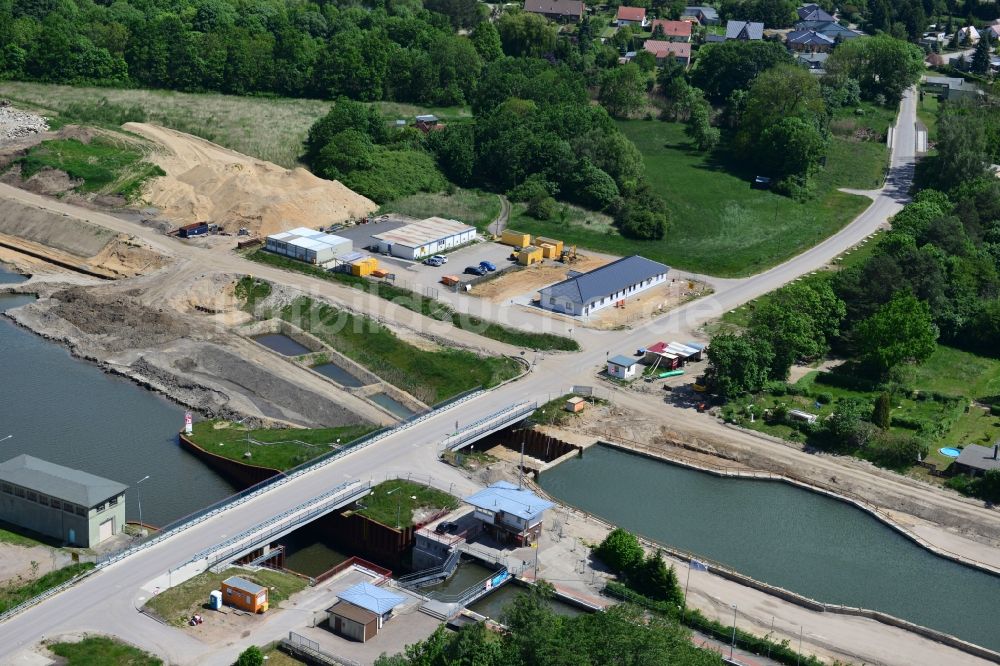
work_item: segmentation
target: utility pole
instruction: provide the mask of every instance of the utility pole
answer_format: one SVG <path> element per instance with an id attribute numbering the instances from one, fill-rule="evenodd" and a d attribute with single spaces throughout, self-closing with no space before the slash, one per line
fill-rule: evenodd
<path id="1" fill-rule="evenodd" d="M 136 483 L 138 505 L 139 517 L 139 532 L 141 537 L 144 529 L 144 525 L 142 517 L 141 498 L 141 491 L 140 484 L 151 477 L 147 475 Z"/>
<path id="2" fill-rule="evenodd" d="M 523 489 L 524 461 L 524 454 L 526 434 L 522 428 L 522 438 L 520 454 L 519 475 L 519 482 L 518 489 L 521 490 Z"/>

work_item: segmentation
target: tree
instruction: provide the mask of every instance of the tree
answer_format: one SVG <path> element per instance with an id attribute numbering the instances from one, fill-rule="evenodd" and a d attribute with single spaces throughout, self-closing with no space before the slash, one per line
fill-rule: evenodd
<path id="1" fill-rule="evenodd" d="M 720 130 L 711 126 L 710 121 L 710 105 L 699 94 L 690 109 L 690 113 L 685 128 L 685 134 L 692 139 L 699 150 L 704 151 L 709 151 L 715 148 L 720 139 Z"/>
<path id="2" fill-rule="evenodd" d="M 973 55 L 970 68 L 973 73 L 984 75 L 988 75 L 990 71 L 990 64 L 991 48 L 988 31 L 984 31 L 982 37 L 978 43 Z"/>
<path id="3" fill-rule="evenodd" d="M 857 398 L 843 398 L 838 401 L 834 413 L 826 420 L 826 428 L 835 440 L 837 444 L 851 449 L 862 448 L 869 442 L 873 434 L 871 424 L 866 422 L 872 414 L 871 406 L 868 402 Z"/>
<path id="4" fill-rule="evenodd" d="M 813 123 L 801 118 L 791 117 L 782 120 L 766 129 L 761 136 L 758 145 L 767 147 L 767 151 L 761 155 L 761 160 L 770 173 L 782 180 L 798 177 L 804 179 L 813 173 L 826 152 L 829 140 Z"/>
<path id="5" fill-rule="evenodd" d="M 897 293 L 890 302 L 881 307 L 870 317 L 859 323 L 857 327 L 857 337 L 861 359 L 879 372 L 884 373 L 905 361 L 923 362 L 935 351 L 938 330 L 933 322 L 929 306 L 911 293 Z"/>
<path id="6" fill-rule="evenodd" d="M 678 606 L 683 605 L 683 594 L 678 583 L 676 572 L 673 566 L 667 567 L 659 548 L 655 554 L 649 556 L 643 563 L 641 569 L 637 574 L 639 588 L 646 596 L 659 601 L 665 601 Z"/>
<path id="7" fill-rule="evenodd" d="M 884 429 L 889 429 L 891 422 L 891 400 L 890 395 L 886 392 L 881 392 L 877 398 L 874 407 L 872 421 L 878 427 Z"/>
<path id="8" fill-rule="evenodd" d="M 311 163 L 335 136 L 346 130 L 356 130 L 370 138 L 373 143 L 382 143 L 386 137 L 386 128 L 384 120 L 375 105 L 369 106 L 346 99 L 339 99 L 325 116 L 311 125 L 306 141 L 306 157 Z"/>
<path id="9" fill-rule="evenodd" d="M 264 656 L 260 649 L 256 646 L 250 646 L 243 651 L 238 657 L 237 662 L 237 666 L 263 666 L 265 661 Z"/>
<path id="10" fill-rule="evenodd" d="M 424 0 L 424 5 L 428 10 L 442 14 L 448 17 L 454 29 L 467 28 L 478 25 L 482 20 L 481 6 L 477 0 Z"/>
<path id="11" fill-rule="evenodd" d="M 369 137 L 356 129 L 347 129 L 333 136 L 313 162 L 314 171 L 326 178 L 333 180 L 342 179 L 352 171 L 372 168 L 374 161 L 374 147 Z"/>
<path id="12" fill-rule="evenodd" d="M 472 34 L 472 44 L 484 62 L 491 62 L 499 59 L 503 57 L 503 52 L 500 34 L 496 26 L 491 21 L 484 21 L 477 24 Z"/>
<path id="13" fill-rule="evenodd" d="M 947 190 L 988 175 L 990 157 L 986 151 L 986 129 L 983 120 L 979 115 L 960 105 L 954 110 L 950 107 L 942 114 L 938 121 L 938 157 L 933 179 L 940 188 Z"/>
<path id="14" fill-rule="evenodd" d="M 714 337 L 708 349 L 708 365 L 706 377 L 715 392 L 722 397 L 731 398 L 747 393 L 759 391 L 769 378 L 774 357 L 774 352 L 767 341 L 748 335 L 721 334 Z"/>
<path id="15" fill-rule="evenodd" d="M 866 99 L 875 100 L 881 96 L 887 102 L 894 104 L 900 100 L 904 91 L 918 81 L 923 69 L 924 52 L 916 45 L 883 34 L 868 38 L 848 40 L 837 47 L 826 62 L 826 81 L 838 81 L 848 77 L 857 80 Z"/>
<path id="16" fill-rule="evenodd" d="M 600 88 L 598 98 L 601 104 L 614 117 L 625 118 L 638 110 L 645 98 L 645 81 L 641 71 L 638 66 L 632 63 L 610 69 L 602 73 L 600 80 Z"/>
<path id="17" fill-rule="evenodd" d="M 645 554 L 636 536 L 620 528 L 616 528 L 610 532 L 594 551 L 595 556 L 609 566 L 612 571 L 628 576 L 637 571 L 643 563 Z"/>
<path id="18" fill-rule="evenodd" d="M 705 45 L 699 51 L 699 56 L 691 73 L 691 83 L 702 90 L 707 98 L 717 104 L 723 104 L 734 90 L 747 89 L 753 81 L 761 72 L 783 63 L 791 63 L 792 59 L 787 50 L 778 42 L 766 41 L 746 41 L 732 40 L 724 42 Z"/>
<path id="19" fill-rule="evenodd" d="M 504 52 L 511 56 L 525 56 L 536 57 L 551 53 L 555 47 L 556 39 L 556 28 L 542 16 L 527 12 L 509 11 L 503 13 L 498 23 L 498 28 Z"/>

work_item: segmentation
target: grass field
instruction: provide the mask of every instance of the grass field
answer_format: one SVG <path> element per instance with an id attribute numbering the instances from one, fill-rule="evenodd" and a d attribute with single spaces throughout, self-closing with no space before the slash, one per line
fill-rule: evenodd
<path id="1" fill-rule="evenodd" d="M 120 195 L 133 200 L 141 191 L 143 183 L 149 178 L 165 175 L 158 166 L 143 161 L 145 154 L 134 141 L 119 141 L 107 136 L 94 137 L 87 143 L 72 139 L 46 141 L 30 149 L 27 155 L 18 159 L 22 177 L 26 180 L 45 168 L 62 170 L 72 178 L 83 182 L 75 188 L 78 192 Z"/>
<path id="2" fill-rule="evenodd" d="M 111 105 L 132 112 L 123 118 L 115 118 L 118 125 L 127 120 L 145 120 L 204 138 L 231 149 L 290 168 L 298 166 L 308 128 L 329 110 L 332 101 L 263 97 L 244 97 L 210 93 L 198 94 L 156 90 L 83 87 L 24 82 L 0 81 L 0 97 L 9 98 L 18 105 L 58 114 L 59 122 L 74 122 L 74 112 L 92 115 L 95 106 L 104 98 Z M 402 118 L 410 120 L 418 113 L 433 113 L 444 119 L 470 116 L 471 112 L 465 107 L 427 108 L 395 103 L 377 103 L 387 119 Z"/>
<path id="3" fill-rule="evenodd" d="M 311 275 L 326 280 L 341 283 L 362 290 L 367 291 L 407 309 L 441 321 L 450 321 L 454 326 L 500 342 L 537 350 L 577 351 L 579 344 L 571 338 L 550 333 L 534 333 L 488 321 L 469 315 L 464 315 L 453 310 L 446 304 L 387 282 L 341 273 L 332 273 L 315 266 L 260 250 L 247 254 L 249 259 L 281 268 Z M 241 297 L 247 304 L 247 309 L 256 292 L 252 290 L 244 277 Z"/>
<path id="4" fill-rule="evenodd" d="M 78 575 L 94 567 L 93 563 L 75 563 L 48 573 L 33 581 L 20 585 L 10 585 L 0 586 L 0 614 L 48 590 L 64 583 Z"/>
<path id="5" fill-rule="evenodd" d="M 210 591 L 219 589 L 223 580 L 235 575 L 269 588 L 268 599 L 270 608 L 276 608 L 280 602 L 305 588 L 307 584 L 305 580 L 287 573 L 266 569 L 260 569 L 253 572 L 234 568 L 218 573 L 206 572 L 174 587 L 167 589 L 153 597 L 146 603 L 146 607 L 155 613 L 166 622 L 178 626 L 185 626 L 188 619 L 197 612 L 207 606 Z"/>
<path id="6" fill-rule="evenodd" d="M 870 200 L 834 191 L 830 175 L 817 176 L 817 194 L 813 200 L 802 204 L 770 192 L 749 189 L 749 179 L 753 174 L 736 174 L 715 155 L 707 155 L 690 149 L 681 124 L 656 121 L 624 121 L 618 125 L 644 154 L 647 177 L 654 188 L 665 200 L 671 215 L 671 227 L 662 241 L 633 241 L 608 231 L 595 231 L 558 222 L 517 222 L 525 231 L 563 238 L 568 242 L 619 255 L 640 254 L 675 267 L 714 275 L 734 277 L 753 274 L 795 255 L 834 233 L 867 207 Z M 846 147 L 831 152 L 827 167 L 831 174 L 844 174 L 852 170 L 870 174 L 876 170 L 868 165 L 849 164 L 852 160 L 870 158 L 867 148 Z M 852 175 L 845 185 L 858 185 L 861 181 Z"/>
<path id="7" fill-rule="evenodd" d="M 917 114 L 920 121 L 927 127 L 928 133 L 928 142 L 932 142 L 936 141 L 936 127 L 937 115 L 940 104 L 938 95 L 922 94 L 919 100 L 917 108 Z"/>
<path id="8" fill-rule="evenodd" d="M 981 356 L 939 344 L 933 355 L 921 365 L 914 369 L 913 385 L 924 390 L 954 395 L 965 395 L 971 399 L 985 401 L 1000 398 L 1000 360 Z"/>
<path id="9" fill-rule="evenodd" d="M 319 429 L 259 429 L 249 431 L 250 442 L 247 446 L 247 431 L 237 424 L 214 420 L 194 423 L 192 439 L 201 447 L 214 454 L 249 464 L 285 471 L 337 448 L 344 448 L 351 442 L 374 430 L 375 426 L 347 426 Z M 247 459 L 244 454 L 249 449 L 252 455 Z"/>
<path id="10" fill-rule="evenodd" d="M 380 208 L 379 213 L 396 213 L 421 218 L 435 216 L 462 221 L 483 231 L 500 214 L 500 202 L 497 195 L 476 190 L 457 188 L 453 194 L 441 193 L 419 193 L 387 203 Z"/>
<path id="11" fill-rule="evenodd" d="M 456 349 L 446 349 L 431 351 L 420 349 L 402 340 L 387 328 L 372 320 L 342 311 L 325 304 L 319 304 L 306 297 L 300 297 L 279 312 L 280 317 L 312 333 L 388 382 L 406 391 L 428 404 L 434 404 L 479 386 L 488 388 L 517 375 L 521 369 L 514 359 L 498 356 L 482 357 L 468 351 Z"/>
<path id="12" fill-rule="evenodd" d="M 32 547 L 40 545 L 47 545 L 42 542 L 17 532 L 0 527 L 0 542 L 26 547 Z"/>
<path id="13" fill-rule="evenodd" d="M 57 643 L 49 645 L 48 649 L 63 660 L 64 666 L 158 666 L 163 663 L 160 659 L 146 652 L 112 638 L 101 636 L 89 636 L 77 643 Z"/>
<path id="14" fill-rule="evenodd" d="M 414 524 L 414 512 L 421 509 L 429 513 L 444 509 L 453 509 L 458 507 L 459 499 L 446 493 L 424 485 L 404 480 L 390 480 L 375 486 L 370 494 L 359 502 L 365 507 L 356 512 L 391 527 L 406 527 Z"/>

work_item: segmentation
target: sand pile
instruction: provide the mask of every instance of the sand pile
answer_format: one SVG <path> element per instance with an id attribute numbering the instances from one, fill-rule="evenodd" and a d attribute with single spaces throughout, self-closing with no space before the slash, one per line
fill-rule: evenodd
<path id="1" fill-rule="evenodd" d="M 301 168 L 291 170 L 232 151 L 197 137 L 146 123 L 127 123 L 124 128 L 155 142 L 159 149 L 147 158 L 161 167 L 168 175 L 148 181 L 142 197 L 161 210 L 163 215 L 180 224 L 203 221 L 216 223 L 233 234 L 242 226 L 255 235 L 266 235 L 300 226 L 315 228 L 368 214 L 377 208 L 376 204 L 335 181 L 321 179 Z"/>

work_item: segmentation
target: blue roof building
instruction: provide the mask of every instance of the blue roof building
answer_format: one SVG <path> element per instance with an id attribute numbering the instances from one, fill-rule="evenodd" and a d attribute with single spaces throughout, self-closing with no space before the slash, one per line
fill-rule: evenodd
<path id="1" fill-rule="evenodd" d="M 405 602 L 407 598 L 366 582 L 361 582 L 337 594 L 338 602 L 328 609 L 330 629 L 344 637 L 364 643 L 377 635 L 385 620 L 389 618 L 394 608 Z"/>
<path id="2" fill-rule="evenodd" d="M 383 617 L 387 616 L 393 609 L 406 601 L 406 597 L 366 582 L 361 582 L 345 590 L 337 595 L 338 599 L 347 602 Z"/>
<path id="3" fill-rule="evenodd" d="M 579 316 L 589 315 L 605 307 L 613 306 L 638 293 L 665 282 L 670 267 L 634 254 L 585 273 L 571 273 L 565 281 L 540 289 L 540 306 L 553 311 Z"/>
<path id="4" fill-rule="evenodd" d="M 518 546 L 526 545 L 536 540 L 540 534 L 543 512 L 552 507 L 553 503 L 538 496 L 532 492 L 505 481 L 500 481 L 464 499 L 475 508 L 474 517 L 482 522 L 484 530 L 503 544 L 513 543 Z"/>

